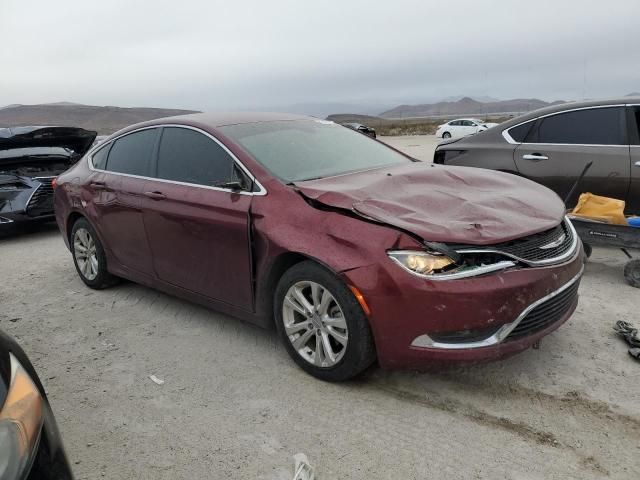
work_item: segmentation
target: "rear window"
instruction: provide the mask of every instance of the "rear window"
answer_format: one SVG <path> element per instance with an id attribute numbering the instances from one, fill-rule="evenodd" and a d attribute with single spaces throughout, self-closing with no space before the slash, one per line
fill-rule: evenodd
<path id="1" fill-rule="evenodd" d="M 623 107 L 610 107 L 579 110 L 549 116 L 541 119 L 534 143 L 579 144 L 604 145 L 626 145 L 625 126 L 625 115 Z"/>
<path id="2" fill-rule="evenodd" d="M 143 176 L 148 176 L 148 167 L 155 143 L 158 131 L 156 128 L 152 128 L 129 134 L 116 140 L 113 144 L 109 153 L 106 168 L 106 170 L 120 173 Z"/>
<path id="3" fill-rule="evenodd" d="M 109 153 L 109 144 L 96 152 L 92 155 L 91 160 L 93 167 L 100 170 L 104 170 L 106 166 L 108 153 Z"/>
<path id="4" fill-rule="evenodd" d="M 519 143 L 523 143 L 529 133 L 535 122 L 535 120 L 528 122 L 521 125 L 519 125 L 508 130 L 508 134 L 510 135 L 513 140 Z"/>

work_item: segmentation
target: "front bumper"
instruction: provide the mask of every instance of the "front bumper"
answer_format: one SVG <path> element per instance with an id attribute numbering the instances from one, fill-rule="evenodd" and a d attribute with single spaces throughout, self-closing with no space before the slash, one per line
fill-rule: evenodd
<path id="1" fill-rule="evenodd" d="M 479 362 L 503 358 L 528 348 L 566 321 L 577 307 L 577 291 L 583 268 L 583 253 L 581 244 L 571 259 L 562 264 L 540 267 L 517 267 L 487 275 L 448 281 L 436 282 L 410 275 L 393 264 L 372 265 L 349 271 L 344 274 L 348 283 L 355 286 L 362 292 L 371 312 L 370 320 L 375 339 L 380 365 L 389 368 L 422 368 L 430 365 L 463 362 Z M 570 288 L 576 289 L 571 296 L 563 300 L 563 309 L 547 322 L 538 323 L 539 327 L 531 330 L 516 329 L 526 316 L 542 304 L 542 316 L 547 301 L 565 292 Z M 453 338 L 457 332 L 471 332 L 470 340 L 441 341 L 444 338 Z"/>

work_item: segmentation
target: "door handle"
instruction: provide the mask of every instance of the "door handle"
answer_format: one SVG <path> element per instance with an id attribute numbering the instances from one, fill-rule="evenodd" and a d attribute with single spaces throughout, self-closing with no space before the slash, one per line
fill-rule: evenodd
<path id="1" fill-rule="evenodd" d="M 640 167 L 640 161 L 636 161 L 634 165 L 638 167 Z"/>
<path id="2" fill-rule="evenodd" d="M 100 181 L 92 181 L 91 183 L 90 181 L 90 186 L 97 190 L 104 190 L 106 189 L 106 185 L 104 182 Z"/>
<path id="3" fill-rule="evenodd" d="M 521 157 L 525 160 L 538 161 L 544 160 L 548 160 L 549 158 L 548 156 L 542 155 L 538 153 L 533 153 L 535 154 L 526 154 Z"/>
<path id="4" fill-rule="evenodd" d="M 166 199 L 166 195 L 160 192 L 155 191 L 153 192 L 144 192 L 144 194 L 145 196 L 154 200 L 161 200 Z"/>

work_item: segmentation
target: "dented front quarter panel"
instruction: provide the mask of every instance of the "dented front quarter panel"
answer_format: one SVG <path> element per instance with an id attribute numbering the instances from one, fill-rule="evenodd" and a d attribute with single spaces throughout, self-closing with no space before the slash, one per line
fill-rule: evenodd
<path id="1" fill-rule="evenodd" d="M 267 302 L 264 296 L 273 295 L 272 291 L 264 291 L 259 287 L 264 285 L 269 272 L 280 256 L 295 253 L 316 261 L 344 278 L 344 272 L 381 263 L 388 259 L 386 251 L 392 249 L 413 249 L 420 248 L 419 242 L 411 236 L 388 226 L 372 223 L 335 211 L 320 210 L 311 206 L 307 201 L 292 188 L 284 186 L 275 181 L 264 185 L 270 193 L 263 197 L 254 197 L 251 208 L 253 252 L 258 290 L 257 304 L 259 311 Z"/>

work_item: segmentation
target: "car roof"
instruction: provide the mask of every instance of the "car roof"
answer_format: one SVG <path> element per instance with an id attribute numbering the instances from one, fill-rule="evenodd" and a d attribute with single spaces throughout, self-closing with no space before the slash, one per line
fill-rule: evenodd
<path id="1" fill-rule="evenodd" d="M 592 107 L 616 105 L 635 104 L 640 105 L 640 97 L 619 97 L 606 99 L 566 102 L 558 102 L 553 104 L 524 114 L 516 117 L 501 124 L 504 129 L 527 121 L 541 116 L 568 110 Z"/>
<path id="2" fill-rule="evenodd" d="M 156 119 L 148 122 L 144 122 L 145 125 L 152 125 L 172 123 L 190 125 L 195 123 L 212 127 L 220 127 L 230 125 L 278 121 L 311 120 L 317 120 L 316 118 L 302 115 L 273 112 L 204 112 Z"/>

